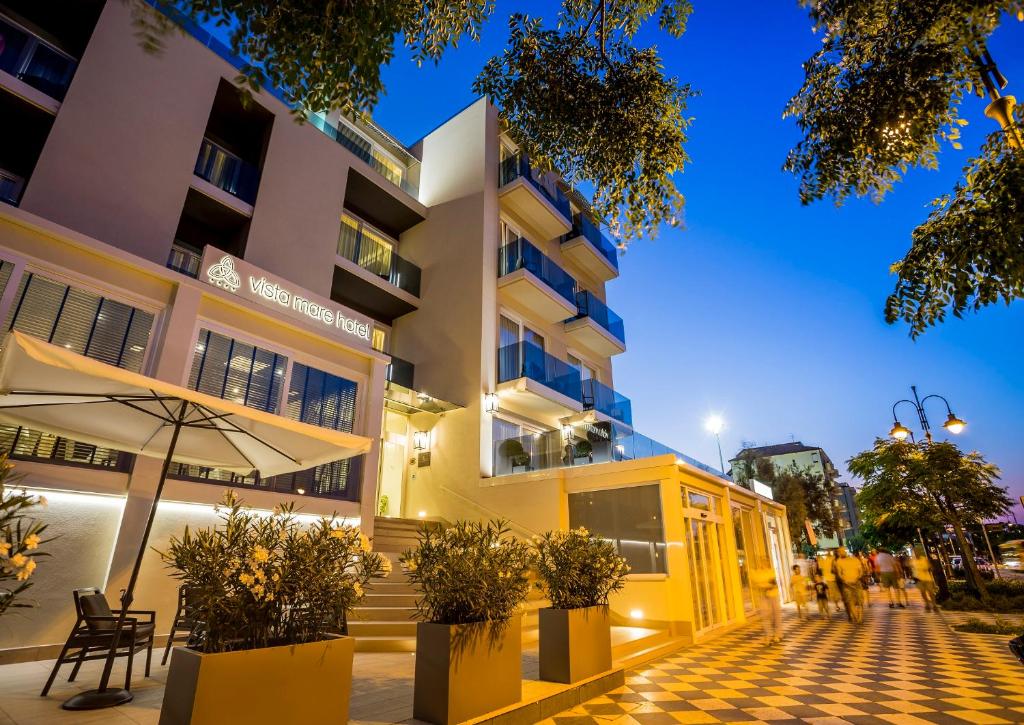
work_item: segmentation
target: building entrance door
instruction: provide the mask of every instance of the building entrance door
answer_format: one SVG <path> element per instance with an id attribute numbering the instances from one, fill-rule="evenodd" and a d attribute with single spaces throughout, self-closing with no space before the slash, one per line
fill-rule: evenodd
<path id="1" fill-rule="evenodd" d="M 686 543 L 693 608 L 693 624 L 695 632 L 701 632 L 724 624 L 728 618 L 723 560 L 724 542 L 722 518 L 719 512 L 720 498 L 697 492 L 684 490 L 684 514 L 686 518 Z"/>

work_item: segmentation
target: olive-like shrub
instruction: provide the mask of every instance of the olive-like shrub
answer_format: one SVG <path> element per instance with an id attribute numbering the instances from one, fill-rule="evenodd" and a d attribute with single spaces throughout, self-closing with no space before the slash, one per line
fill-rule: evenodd
<path id="1" fill-rule="evenodd" d="M 556 609 L 575 609 L 608 604 L 609 595 L 623 588 L 629 567 L 624 558 L 619 556 L 612 541 L 595 536 L 584 527 L 565 531 L 552 531 L 535 538 L 538 580 L 537 584 Z"/>

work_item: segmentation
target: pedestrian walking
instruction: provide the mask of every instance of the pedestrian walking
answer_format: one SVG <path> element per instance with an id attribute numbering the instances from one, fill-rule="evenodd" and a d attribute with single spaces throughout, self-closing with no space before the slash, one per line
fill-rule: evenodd
<path id="1" fill-rule="evenodd" d="M 881 587 L 886 591 L 890 609 L 896 608 L 897 603 L 894 599 L 894 591 L 898 585 L 897 581 L 899 564 L 891 552 L 884 550 L 880 550 L 876 557 L 876 563 L 878 567 Z M 903 604 L 899 602 L 899 607 L 904 608 Z"/>
<path id="2" fill-rule="evenodd" d="M 913 563 L 914 575 L 917 585 L 925 604 L 926 611 L 938 611 L 936 600 L 936 587 L 930 559 L 921 545 L 915 547 L 915 558 Z"/>
<path id="3" fill-rule="evenodd" d="M 758 561 L 758 565 L 751 574 L 751 582 L 755 591 L 757 592 L 762 625 L 764 632 L 766 645 L 781 642 L 782 634 L 782 626 L 781 605 L 779 599 L 779 589 L 776 575 L 767 558 L 762 556 Z"/>
<path id="4" fill-rule="evenodd" d="M 863 623 L 863 611 L 862 600 L 864 569 L 860 560 L 847 554 L 845 547 L 839 547 L 835 566 L 837 581 L 841 582 L 843 601 L 846 608 L 849 621 L 858 624 Z"/>
<path id="5" fill-rule="evenodd" d="M 805 619 L 806 615 L 805 609 L 807 600 L 808 588 L 808 579 L 803 574 L 799 565 L 794 565 L 792 568 L 793 572 L 790 585 L 791 591 L 791 596 L 796 605 L 799 619 L 801 620 Z"/>
<path id="6" fill-rule="evenodd" d="M 896 584 L 896 593 L 897 603 L 900 608 L 905 608 L 909 606 L 908 596 L 906 590 L 907 579 L 909 578 L 910 572 L 905 562 L 906 557 L 896 557 L 896 571 L 897 575 Z"/>
<path id="7" fill-rule="evenodd" d="M 830 551 L 826 556 L 822 558 L 820 566 L 823 580 L 828 589 L 828 598 L 834 605 L 837 612 L 840 610 L 841 592 L 840 586 L 835 573 L 835 563 L 836 559 L 833 551 Z"/>
<path id="8" fill-rule="evenodd" d="M 829 590 L 827 585 L 820 574 L 816 574 L 814 578 L 814 586 L 815 596 L 817 603 L 819 615 L 824 618 L 829 618 Z"/>

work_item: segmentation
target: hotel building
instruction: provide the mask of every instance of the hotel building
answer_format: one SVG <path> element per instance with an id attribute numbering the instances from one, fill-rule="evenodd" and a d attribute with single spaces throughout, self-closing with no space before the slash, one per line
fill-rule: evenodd
<path id="1" fill-rule="evenodd" d="M 326 113 L 298 122 L 272 88 L 243 103 L 232 83 L 241 60 L 199 26 L 168 36 L 158 55 L 141 50 L 124 2 L 0 0 L 0 118 L 0 319 L 4 325 L 118 366 L 289 417 L 366 436 L 374 443 L 367 455 L 270 480 L 178 465 L 164 491 L 150 543 L 159 550 L 175 532 L 216 522 L 215 504 L 229 487 L 258 509 L 294 501 L 307 515 L 335 515 L 384 532 L 389 519 L 505 518 L 517 536 L 580 524 L 615 541 L 633 568 L 628 585 L 611 603 L 615 619 L 691 642 L 743 623 L 754 609 L 747 571 L 759 560 L 771 562 L 784 582 L 791 555 L 783 507 L 633 429 L 630 402 L 618 390 L 611 361 L 627 350 L 625 326 L 606 300 L 605 284 L 619 275 L 619 257 L 582 198 L 551 175 L 538 174 L 502 131 L 495 108 L 481 98 L 408 147 L 371 123 Z M 32 593 L 39 606 L 0 634 L 0 661 L 51 657 L 73 622 L 70 589 L 94 585 L 115 593 L 123 586 L 154 494 L 161 462 L 5 426 L 0 437 L 29 488 L 47 495 L 53 558 L 39 564 Z M 147 554 L 135 606 L 157 609 L 159 631 L 169 628 L 177 587 L 154 552 Z"/>

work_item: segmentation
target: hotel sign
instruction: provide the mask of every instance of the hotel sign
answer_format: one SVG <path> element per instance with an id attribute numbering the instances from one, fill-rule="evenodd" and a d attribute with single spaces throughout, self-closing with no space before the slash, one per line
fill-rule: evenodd
<path id="1" fill-rule="evenodd" d="M 285 314 L 317 328 L 348 343 L 359 341 L 369 346 L 372 335 L 372 324 L 347 308 L 342 308 L 332 301 L 321 298 L 278 278 L 269 275 L 255 266 L 207 245 L 203 256 L 199 278 L 203 281 L 237 296 Z"/>

